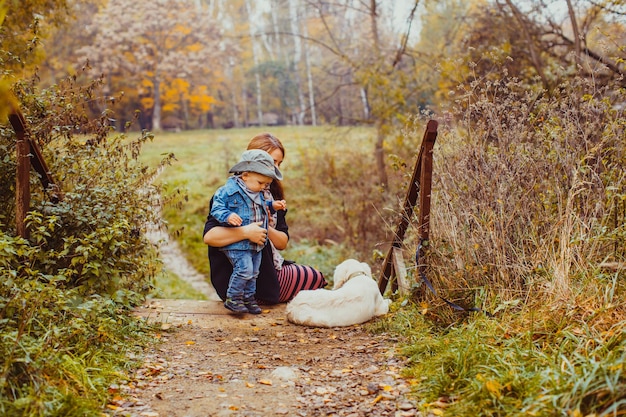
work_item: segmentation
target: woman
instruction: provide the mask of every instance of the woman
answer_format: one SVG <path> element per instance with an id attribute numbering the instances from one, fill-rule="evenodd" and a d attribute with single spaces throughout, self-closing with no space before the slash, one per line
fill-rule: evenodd
<path id="1" fill-rule="evenodd" d="M 204 229 L 204 243 L 208 245 L 208 256 L 210 265 L 211 281 L 221 299 L 225 300 L 230 276 L 232 272 L 232 265 L 226 256 L 218 248 L 246 239 L 254 243 L 264 244 L 268 237 L 271 244 L 266 245 L 263 251 L 259 275 L 257 279 L 256 299 L 267 304 L 273 304 L 290 301 L 299 290 L 309 290 L 321 288 L 327 284 L 321 272 L 311 267 L 297 264 L 283 259 L 278 252 L 286 248 L 289 239 L 288 228 L 285 218 L 287 210 L 278 210 L 274 224 L 266 229 L 261 227 L 259 223 L 254 223 L 240 227 L 231 227 L 221 226 L 219 222 L 209 214 Z M 253 137 L 246 149 L 261 149 L 269 153 L 278 168 L 285 157 L 285 150 L 280 140 L 269 133 L 264 133 Z M 274 200 L 285 200 L 281 181 L 273 181 L 270 186 L 270 191 Z M 211 208 L 213 201 L 213 197 L 210 203 Z"/>

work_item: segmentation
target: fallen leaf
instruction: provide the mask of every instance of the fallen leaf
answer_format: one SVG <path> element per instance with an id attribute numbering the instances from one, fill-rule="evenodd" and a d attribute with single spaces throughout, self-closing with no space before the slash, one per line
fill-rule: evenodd
<path id="1" fill-rule="evenodd" d="M 246 383 L 246 387 L 251 388 L 253 388 L 255 385 L 251 383 L 247 382 Z"/>
<path id="2" fill-rule="evenodd" d="M 501 385 L 497 380 L 490 380 L 485 383 L 485 386 L 489 392 L 495 396 L 495 397 L 500 399 L 502 386 Z"/>
<path id="3" fill-rule="evenodd" d="M 228 407 L 230 408 L 228 409 L 235 411 L 239 410 L 240 409 L 236 406 L 232 405 Z"/>
<path id="4" fill-rule="evenodd" d="M 272 381 L 270 380 L 260 379 L 262 380 L 257 381 L 261 384 L 266 385 L 270 385 L 270 386 L 272 385 Z"/>
<path id="5" fill-rule="evenodd" d="M 441 409 L 434 408 L 436 409 L 431 409 L 430 412 L 436 416 L 442 416 L 444 415 L 444 411 Z"/>
<path id="6" fill-rule="evenodd" d="M 375 399 L 371 401 L 371 404 L 375 404 L 379 402 L 383 397 L 382 395 L 378 395 Z"/>
<path id="7" fill-rule="evenodd" d="M 188 341 L 184 343 L 187 345 L 193 345 L 197 342 L 193 341 Z"/>

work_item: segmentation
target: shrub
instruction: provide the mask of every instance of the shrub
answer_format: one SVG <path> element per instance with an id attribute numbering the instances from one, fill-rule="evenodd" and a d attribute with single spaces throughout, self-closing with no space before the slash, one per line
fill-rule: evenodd
<path id="1" fill-rule="evenodd" d="M 145 330 L 128 313 L 153 286 L 153 280 L 158 270 L 156 252 L 143 233 L 148 222 L 158 222 L 152 202 L 155 190 L 150 181 L 155 172 L 144 167 L 137 160 L 142 144 L 152 137 L 145 131 L 136 139 L 114 134 L 109 126 L 110 111 L 106 109 L 98 120 L 89 120 L 84 109 L 94 98 L 98 82 L 82 88 L 69 79 L 45 91 L 37 92 L 31 83 L 19 83 L 15 87 L 33 139 L 39 145 L 55 180 L 61 188 L 63 199 L 56 203 L 50 202 L 46 190 L 42 190 L 35 174 L 31 175 L 32 201 L 27 223 L 30 233 L 28 240 L 15 236 L 14 199 L 3 200 L 0 215 L 0 319 L 2 325 L 0 383 L 0 415 L 52 416 L 97 415 L 107 395 L 107 387 L 128 364 L 125 353 L 140 344 Z M 15 160 L 14 137 L 6 125 L 0 132 L 0 177 L 9 178 L 14 184 Z"/>
<path id="2" fill-rule="evenodd" d="M 623 110 L 613 104 L 626 98 L 604 90 L 598 91 L 585 79 L 573 79 L 552 94 L 525 89 L 518 81 L 505 76 L 496 81 L 476 82 L 470 87 L 460 89 L 459 105 L 447 119 L 455 123 L 441 124 L 434 154 L 434 175 L 429 262 L 429 275 L 440 288 L 450 289 L 449 295 L 467 304 L 476 302 L 477 289 L 487 289 L 492 301 L 530 298 L 540 303 L 552 300 L 557 308 L 564 302 L 573 302 L 581 292 L 596 293 L 598 302 L 604 297 L 598 293 L 595 278 L 609 261 L 623 264 L 625 257 L 626 176 L 622 168 L 626 163 Z M 414 247 L 417 243 L 409 237 L 407 245 Z"/>
<path id="3" fill-rule="evenodd" d="M 626 194 L 623 89 L 599 89 L 586 79 L 573 78 L 551 93 L 534 90 L 505 75 L 496 80 L 477 80 L 458 89 L 456 104 L 441 126 L 434 152 L 434 178 L 427 265 L 427 274 L 441 294 L 463 305 L 477 305 L 494 313 L 495 317 L 459 315 L 431 293 L 416 291 L 420 304 L 396 313 L 379 327 L 390 327 L 405 339 L 400 353 L 410 361 L 405 374 L 414 379 L 413 389 L 425 412 L 455 415 L 616 415 L 624 412 L 626 401 L 624 372 L 626 305 L 624 299 Z M 410 227 L 405 246 L 414 249 L 417 244 L 414 228 Z M 416 125 L 422 125 L 423 117 L 416 117 Z"/>

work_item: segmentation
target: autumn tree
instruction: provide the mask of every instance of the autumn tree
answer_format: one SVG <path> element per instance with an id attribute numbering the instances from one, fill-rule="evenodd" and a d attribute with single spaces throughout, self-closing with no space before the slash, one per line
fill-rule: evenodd
<path id="1" fill-rule="evenodd" d="M 0 5 L 0 10 L 4 8 L 2 23 L 0 27 L 0 68 L 6 71 L 21 71 L 25 69 L 31 69 L 42 60 L 44 56 L 41 41 L 46 38 L 52 29 L 61 25 L 68 18 L 68 0 L 4 0 Z"/>
<path id="2" fill-rule="evenodd" d="M 160 131 L 164 100 L 164 93 L 169 90 L 168 97 L 176 97 L 165 105 L 171 108 L 182 108 L 183 115 L 188 109 L 190 97 L 195 97 L 199 109 L 206 110 L 213 99 L 210 93 L 209 82 L 219 61 L 223 60 L 228 50 L 223 47 L 219 49 L 220 35 L 217 23 L 210 18 L 205 7 L 178 0 L 154 0 L 147 3 L 128 0 L 110 0 L 94 18 L 88 28 L 93 35 L 94 42 L 80 49 L 82 57 L 89 62 L 95 72 L 104 74 L 109 93 L 128 88 L 141 98 L 140 102 L 142 110 L 151 115 L 151 130 Z M 179 89 L 178 94 L 170 94 L 173 89 Z"/>

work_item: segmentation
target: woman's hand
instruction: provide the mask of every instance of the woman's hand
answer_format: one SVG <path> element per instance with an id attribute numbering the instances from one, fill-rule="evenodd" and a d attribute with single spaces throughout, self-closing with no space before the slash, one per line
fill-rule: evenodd
<path id="1" fill-rule="evenodd" d="M 267 230 L 261 227 L 262 222 L 257 222 L 245 226 L 235 227 L 216 226 L 207 231 L 203 238 L 205 244 L 215 247 L 223 247 L 236 242 L 247 240 L 257 244 L 263 244 L 267 238 Z"/>
<path id="2" fill-rule="evenodd" d="M 253 243 L 258 244 L 265 244 L 267 239 L 268 231 L 262 227 L 263 222 L 255 222 L 248 225 L 242 227 L 244 235 L 246 239 Z"/>
<path id="3" fill-rule="evenodd" d="M 267 230 L 262 227 L 263 222 L 256 222 L 245 226 L 237 227 L 231 227 L 217 226 L 210 229 L 204 236 L 204 243 L 214 247 L 223 247 L 236 242 L 246 239 L 255 244 L 265 244 L 268 237 L 279 251 L 286 248 L 288 241 L 288 235 L 271 227 Z"/>

